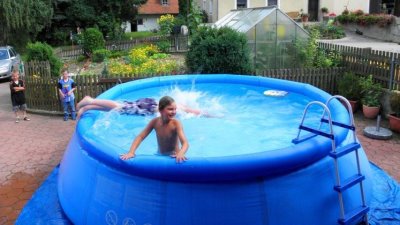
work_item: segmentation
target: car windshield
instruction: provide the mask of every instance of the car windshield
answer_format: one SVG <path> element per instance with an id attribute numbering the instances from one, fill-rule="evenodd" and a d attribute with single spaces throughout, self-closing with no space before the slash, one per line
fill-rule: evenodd
<path id="1" fill-rule="evenodd" d="M 4 49 L 0 50 L 0 60 L 8 59 L 9 58 L 8 55 L 7 50 L 2 50 Z"/>

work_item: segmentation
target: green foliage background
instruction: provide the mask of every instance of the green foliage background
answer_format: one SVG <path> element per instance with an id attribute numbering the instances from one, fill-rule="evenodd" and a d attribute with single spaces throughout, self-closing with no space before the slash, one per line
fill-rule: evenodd
<path id="1" fill-rule="evenodd" d="M 222 73 L 243 74 L 247 74 L 252 71 L 248 46 L 245 34 L 236 31 L 230 28 L 224 27 L 219 29 L 208 27 L 200 27 L 193 36 L 191 45 L 187 55 L 186 62 L 188 69 L 193 72 L 208 73 Z"/>

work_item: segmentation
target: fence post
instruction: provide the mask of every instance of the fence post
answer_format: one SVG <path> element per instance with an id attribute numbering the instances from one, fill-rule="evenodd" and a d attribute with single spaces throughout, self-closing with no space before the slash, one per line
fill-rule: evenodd
<path id="1" fill-rule="evenodd" d="M 396 61 L 395 63 L 394 57 L 394 53 L 391 58 L 390 71 L 389 85 L 388 86 L 389 91 L 393 90 L 392 89 L 392 87 L 394 76 L 394 68 L 397 63 Z"/>

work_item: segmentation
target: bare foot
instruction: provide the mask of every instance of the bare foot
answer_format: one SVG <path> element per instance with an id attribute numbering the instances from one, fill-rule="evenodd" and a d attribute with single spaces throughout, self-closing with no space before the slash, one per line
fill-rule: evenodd
<path id="1" fill-rule="evenodd" d="M 85 96 L 77 105 L 77 110 L 79 110 L 83 107 L 89 104 L 91 104 L 91 103 L 93 100 L 93 98 L 89 96 Z"/>
<path id="2" fill-rule="evenodd" d="M 81 116 L 85 111 L 84 107 L 82 108 L 81 108 L 78 110 L 76 119 L 78 122 Z"/>

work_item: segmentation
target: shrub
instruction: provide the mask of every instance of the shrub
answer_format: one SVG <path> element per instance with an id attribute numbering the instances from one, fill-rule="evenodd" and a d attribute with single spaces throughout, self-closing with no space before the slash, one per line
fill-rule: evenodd
<path id="1" fill-rule="evenodd" d="M 91 56 L 92 53 L 96 50 L 105 48 L 105 42 L 103 36 L 103 34 L 96 28 L 87 28 L 83 33 L 83 49 L 86 55 Z"/>
<path id="2" fill-rule="evenodd" d="M 161 41 L 157 43 L 157 46 L 160 51 L 166 53 L 168 53 L 170 49 L 170 42 L 168 41 Z"/>
<path id="3" fill-rule="evenodd" d="M 165 14 L 167 15 L 162 15 L 158 21 L 157 21 L 160 27 L 160 31 L 162 35 L 170 35 L 172 32 L 173 28 L 175 24 L 174 25 L 175 20 L 174 16 L 170 14 Z"/>
<path id="4" fill-rule="evenodd" d="M 52 76 L 58 76 L 60 72 L 60 68 L 62 67 L 62 63 L 61 60 L 56 57 L 51 46 L 45 43 L 37 42 L 33 43 L 28 43 L 27 48 L 27 53 L 26 60 L 29 61 L 34 61 L 32 60 L 41 61 L 49 61 L 51 69 L 51 72 Z"/>
<path id="5" fill-rule="evenodd" d="M 192 72 L 211 73 L 223 73 L 246 74 L 251 72 L 251 65 L 246 35 L 227 27 L 220 28 L 204 27 L 200 27 L 197 32 L 193 35 L 191 45 L 186 58 L 186 63 L 188 67 Z"/>
<path id="6" fill-rule="evenodd" d="M 380 84 L 374 82 L 373 79 L 372 75 L 367 76 L 369 77 L 364 77 L 360 79 L 360 85 L 362 89 L 362 98 L 361 100 L 363 105 L 369 106 L 372 107 L 376 106 L 380 106 L 380 98 L 383 92 L 383 90 Z"/>
<path id="7" fill-rule="evenodd" d="M 347 72 L 343 75 L 344 76 L 339 78 L 338 83 L 338 93 L 343 96 L 350 100 L 356 101 L 360 100 L 361 94 L 360 78 L 357 76 L 352 72 Z"/>
<path id="8" fill-rule="evenodd" d="M 109 50 L 105 49 L 98 49 L 93 52 L 92 59 L 93 62 L 103 62 L 105 58 L 108 58 L 110 54 L 111 54 Z"/>
<path id="9" fill-rule="evenodd" d="M 394 16 L 393 15 L 381 14 L 365 14 L 360 10 L 359 10 L 355 12 L 348 12 L 346 13 L 344 12 L 336 18 L 336 20 L 343 24 L 350 23 L 356 23 L 359 25 L 365 26 L 369 25 L 376 24 L 381 27 L 384 27 L 389 25 L 393 22 L 394 18 Z"/>
<path id="10" fill-rule="evenodd" d="M 396 117 L 400 117 L 400 92 L 396 92 L 394 90 L 391 94 L 390 103 L 391 109 L 395 115 Z"/>

